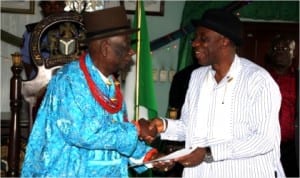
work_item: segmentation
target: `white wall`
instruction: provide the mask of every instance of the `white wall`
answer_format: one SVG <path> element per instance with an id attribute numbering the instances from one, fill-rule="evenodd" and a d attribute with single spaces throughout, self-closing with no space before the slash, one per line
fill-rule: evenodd
<path id="1" fill-rule="evenodd" d="M 12 63 L 11 58 L 11 54 L 17 52 L 19 52 L 19 48 L 9 44 L 2 41 L 1 42 L 1 96 L 1 112 L 8 112 L 10 111 L 9 100 L 9 87 L 10 89 L 11 67 Z M 2 13 L 1 11 L 1 29 L 15 35 L 19 37 L 22 37 L 23 33 L 25 30 L 25 25 L 31 23 L 33 23 L 39 21 L 42 17 L 40 13 L 40 8 L 38 7 L 38 3 L 35 3 L 35 14 L 24 14 Z"/>
<path id="2" fill-rule="evenodd" d="M 154 40 L 171 32 L 178 30 L 180 25 L 182 12 L 184 5 L 184 1 L 165 1 L 164 16 L 147 16 L 149 36 L 150 40 Z M 1 102 L 1 112 L 10 112 L 9 101 L 9 90 L 10 84 L 11 72 L 10 68 L 12 64 L 11 59 L 11 54 L 19 51 L 19 48 L 8 44 L 2 41 L 1 42 Z M 41 19 L 40 10 L 36 1 L 35 6 L 35 14 L 21 14 L 1 13 L 1 29 L 9 32 L 19 37 L 22 37 L 22 35 L 25 30 L 25 25 L 29 23 L 37 22 Z M 179 41 L 177 40 L 153 52 L 153 69 L 164 69 L 168 70 L 172 69 L 176 69 L 177 65 L 177 59 L 178 53 Z M 168 101 L 168 94 L 170 85 L 170 81 L 165 82 L 155 81 L 155 86 L 158 104 L 158 109 L 159 115 L 165 115 L 167 109 Z M 129 15 L 129 18 L 132 18 L 132 15 Z"/>
<path id="3" fill-rule="evenodd" d="M 165 1 L 165 14 L 163 18 L 154 16 L 149 16 L 148 20 L 149 36 L 151 40 L 153 40 L 179 29 L 180 25 L 182 12 L 184 7 L 184 1 Z M 162 69 L 169 71 L 169 70 L 173 69 L 173 70 L 177 68 L 178 54 L 179 44 L 179 40 L 176 40 L 161 48 L 153 52 L 152 58 L 153 60 L 153 69 L 161 70 Z M 165 116 L 167 110 L 169 90 L 171 82 L 166 82 L 156 81 L 155 83 L 156 95 L 158 107 L 158 112 L 160 116 Z"/>

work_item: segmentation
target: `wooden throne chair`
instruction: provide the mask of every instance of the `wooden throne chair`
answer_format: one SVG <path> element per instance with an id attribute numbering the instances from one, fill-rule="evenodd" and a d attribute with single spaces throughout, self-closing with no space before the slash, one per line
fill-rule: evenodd
<path id="1" fill-rule="evenodd" d="M 36 113 L 49 81 L 56 71 L 65 64 L 78 59 L 80 55 L 85 48 L 80 42 L 84 37 L 84 29 L 82 17 L 79 13 L 73 12 L 64 12 L 66 13 L 57 14 L 46 17 L 35 26 L 31 36 L 30 45 L 30 51 L 34 64 L 37 68 L 37 74 L 32 80 L 23 80 L 21 74 L 23 69 L 20 54 L 16 53 L 12 55 L 13 60 L 12 75 L 10 86 L 10 98 L 11 118 L 9 126 L 8 151 L 7 160 L 8 166 L 6 176 L 11 176 L 15 177 L 20 175 L 20 171 L 23 159 L 25 149 L 20 148 L 21 145 L 26 145 L 26 141 L 33 125 Z M 26 124 L 25 143 L 21 143 L 21 137 L 23 133 L 20 128 L 21 116 L 22 104 L 24 100 L 28 105 L 28 114 Z"/>

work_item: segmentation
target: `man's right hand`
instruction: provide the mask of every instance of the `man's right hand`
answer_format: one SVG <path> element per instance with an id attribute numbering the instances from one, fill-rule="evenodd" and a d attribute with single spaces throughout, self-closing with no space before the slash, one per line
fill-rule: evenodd
<path id="1" fill-rule="evenodd" d="M 158 118 L 154 118 L 151 122 L 149 128 L 150 129 L 156 128 L 157 132 L 160 133 L 165 131 L 164 129 L 164 125 L 162 119 Z"/>
<path id="2" fill-rule="evenodd" d="M 153 142 L 157 135 L 158 134 L 157 131 L 156 127 L 150 127 L 151 122 L 143 118 L 142 118 L 138 120 L 138 122 L 140 129 L 140 133 L 139 135 L 140 139 L 145 141 L 150 144 L 151 143 Z"/>

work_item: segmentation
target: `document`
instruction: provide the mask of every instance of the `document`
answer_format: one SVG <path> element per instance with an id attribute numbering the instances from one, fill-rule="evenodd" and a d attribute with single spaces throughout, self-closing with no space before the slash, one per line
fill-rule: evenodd
<path id="1" fill-rule="evenodd" d="M 152 162 L 164 161 L 173 160 L 173 159 L 181 157 L 191 153 L 191 152 L 195 150 L 195 148 L 184 148 L 182 149 L 181 149 L 172 153 L 170 153 L 170 154 L 156 159 L 149 161 L 138 164 L 135 164 L 128 167 L 130 167 L 141 166 L 139 165 L 154 163 Z"/>

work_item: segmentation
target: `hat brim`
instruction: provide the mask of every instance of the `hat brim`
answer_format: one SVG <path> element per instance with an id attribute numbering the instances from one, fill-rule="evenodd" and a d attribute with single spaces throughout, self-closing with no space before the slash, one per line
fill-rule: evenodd
<path id="1" fill-rule="evenodd" d="M 241 46 L 242 44 L 242 38 L 238 37 L 230 31 L 219 30 L 224 28 L 221 27 L 217 25 L 219 24 L 213 23 L 213 22 L 200 19 L 193 20 L 191 20 L 191 23 L 195 26 L 193 27 L 198 27 L 200 26 L 205 27 L 214 31 L 220 34 L 225 36 L 235 43 L 236 46 Z"/>
<path id="2" fill-rule="evenodd" d="M 86 43 L 90 42 L 91 41 L 105 38 L 115 36 L 121 35 L 125 35 L 135 33 L 140 30 L 138 29 L 119 29 L 121 30 L 116 30 L 104 33 L 98 34 L 88 38 L 82 40 L 81 42 Z"/>

